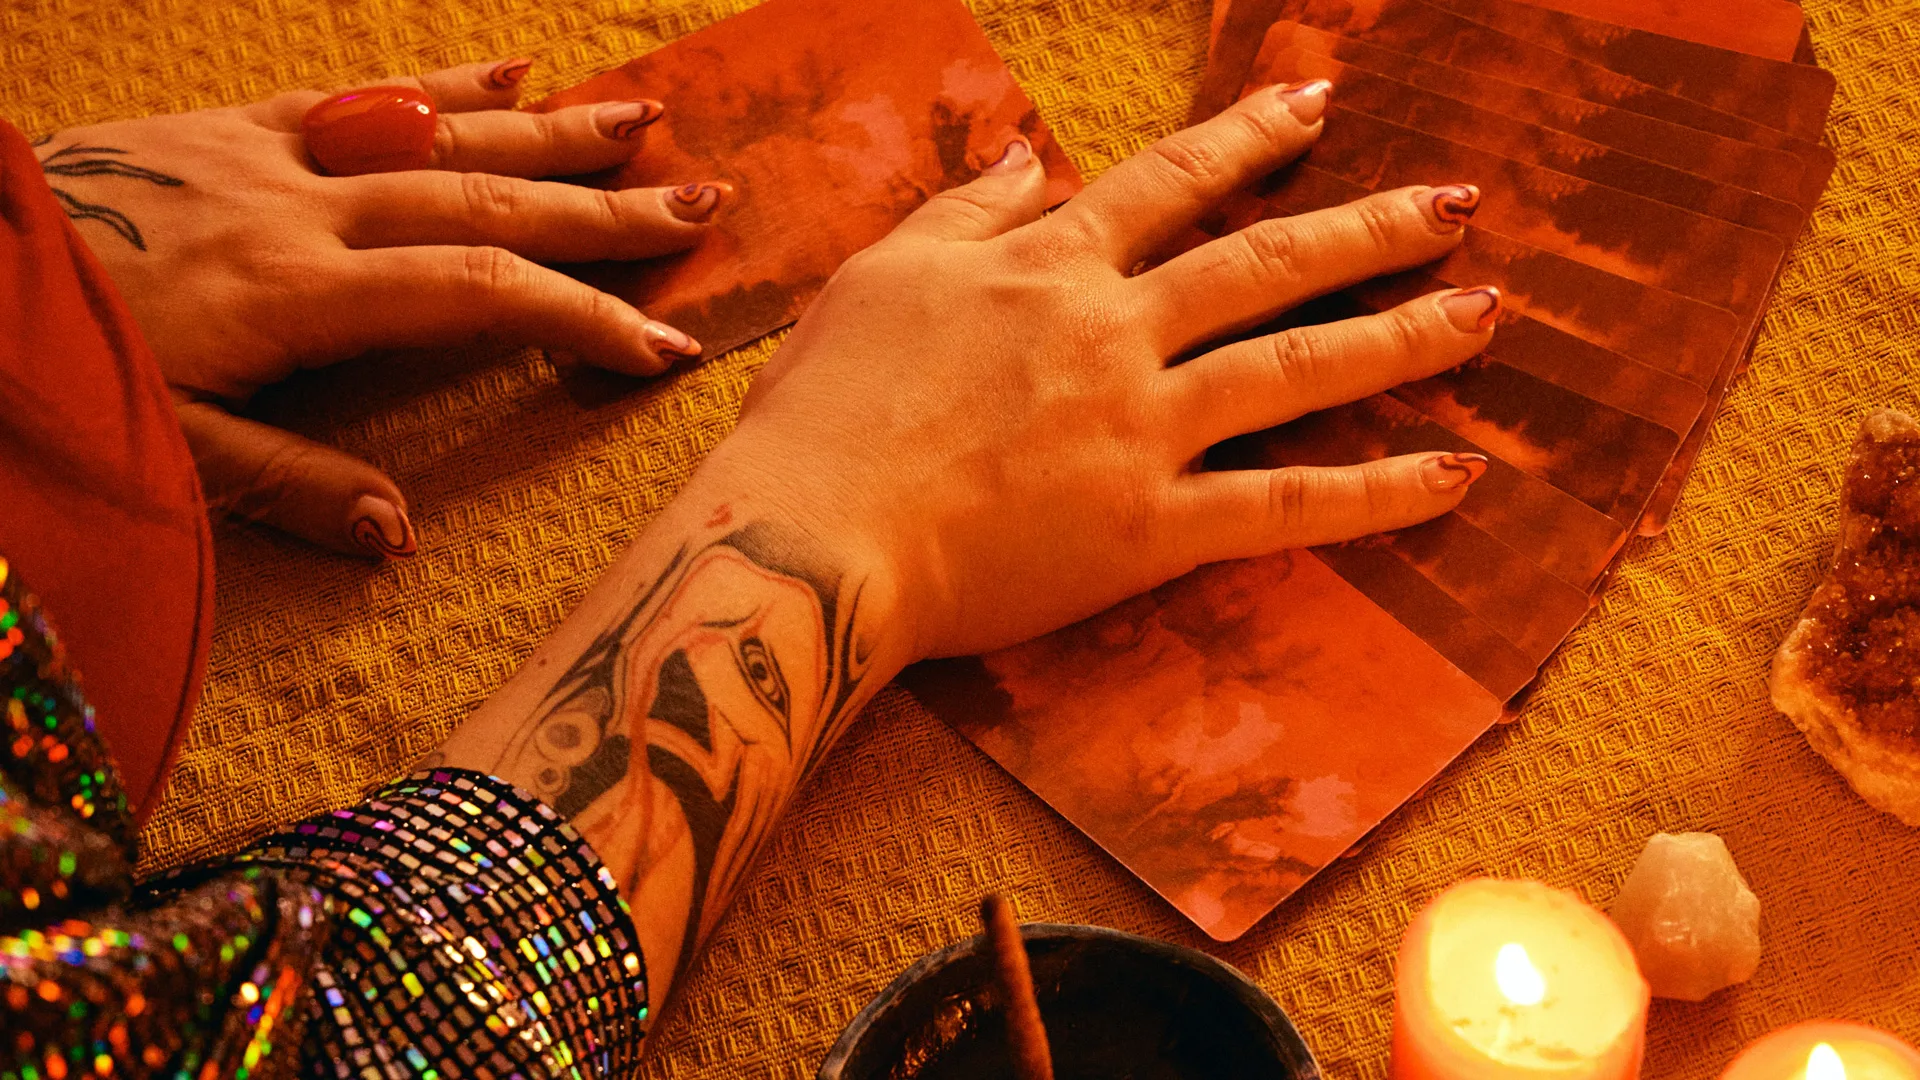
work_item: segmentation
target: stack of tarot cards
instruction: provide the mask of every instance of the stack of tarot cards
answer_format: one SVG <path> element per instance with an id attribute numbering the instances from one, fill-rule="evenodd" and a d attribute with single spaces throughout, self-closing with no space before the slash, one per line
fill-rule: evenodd
<path id="1" fill-rule="evenodd" d="M 916 668 L 908 684 L 931 707 L 1215 938 L 1234 939 L 1383 820 L 1500 718 L 1582 617 L 1628 539 L 1663 527 L 1727 384 L 1743 368 L 1776 276 L 1834 167 L 1820 141 L 1834 81 L 1812 63 L 1799 8 L 1781 0 L 1223 0 L 1195 120 L 1264 85 L 1324 78 L 1335 84 L 1322 137 L 1305 157 L 1223 208 L 1211 232 L 1328 206 L 1401 185 L 1475 183 L 1484 194 L 1462 245 L 1443 261 L 1352 289 L 1315 306 L 1320 319 L 1378 310 L 1440 287 L 1497 284 L 1508 302 L 1490 349 L 1465 367 L 1219 447 L 1211 468 L 1344 463 L 1429 449 L 1482 452 L 1492 464 L 1457 511 L 1431 523 L 1356 542 L 1206 568 L 1059 633 L 998 654 Z"/>

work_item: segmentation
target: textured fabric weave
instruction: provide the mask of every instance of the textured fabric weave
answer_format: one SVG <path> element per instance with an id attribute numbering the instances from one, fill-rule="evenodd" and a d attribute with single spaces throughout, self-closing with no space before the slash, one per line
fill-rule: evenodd
<path id="1" fill-rule="evenodd" d="M 1649 1035 L 1648 1077 L 1715 1077 L 1738 1046 L 1775 1026 L 1812 1015 L 1856 1018 L 1920 1036 L 1920 836 L 1857 801 L 1765 701 L 1765 667 L 1828 557 L 1844 455 L 1857 422 L 1874 406 L 1920 407 L 1913 375 L 1920 259 L 1920 5 L 1893 0 L 1808 0 L 1815 49 L 1841 85 L 1829 132 L 1842 164 L 1780 288 L 1750 371 L 1736 383 L 1668 535 L 1634 547 L 1592 618 L 1557 655 L 1517 724 L 1494 731 L 1375 835 L 1234 945 L 1215 946 L 990 763 L 895 692 L 884 694 L 810 785 L 661 1029 L 647 1077 L 811 1077 L 828 1045 L 866 999 L 921 953 L 969 933 L 981 891 L 1008 889 L 1021 917 L 1105 924 L 1207 948 L 1247 971 L 1283 1003 L 1334 1076 L 1384 1077 L 1394 948 L 1415 908 L 1468 873 L 1533 876 L 1606 902 L 1652 831 L 1709 828 L 1724 835 L 1764 904 L 1765 956 L 1753 982 L 1700 1005 L 1655 1004 Z M 531 353 L 405 354 L 370 358 L 297 381 L 261 402 L 261 414 L 368 456 L 391 470 L 417 506 L 421 556 L 376 570 L 258 532 L 227 530 L 220 540 L 219 625 L 213 671 L 171 792 L 142 837 L 154 866 L 233 847 L 282 821 L 348 802 L 417 759 L 523 659 L 729 427 L 745 385 L 772 346 L 763 342 L 611 403 L 583 406 Z M 0 9 L 0 110 L 29 132 L 90 120 L 250 100 L 276 90 L 522 53 L 539 56 L 532 92 L 560 88 L 746 5 L 628 0 L 252 0 L 30 0 Z M 1200 75 L 1208 14 L 1204 0 L 978 0 L 981 22 L 1088 178 L 1175 126 Z"/>

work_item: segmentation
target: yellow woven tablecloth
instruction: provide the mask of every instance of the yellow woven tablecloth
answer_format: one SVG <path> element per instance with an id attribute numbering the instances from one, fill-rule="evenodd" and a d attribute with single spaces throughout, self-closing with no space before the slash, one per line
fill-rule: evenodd
<path id="1" fill-rule="evenodd" d="M 1593 618 L 1562 648 L 1518 723 L 1490 734 L 1354 856 L 1337 864 L 1237 944 L 1213 945 L 1062 820 L 897 691 L 886 692 L 808 787 L 658 1037 L 649 1077 L 809 1077 L 841 1026 L 912 958 L 973 931 L 974 903 L 987 888 L 1010 890 L 1023 918 L 1106 924 L 1209 949 L 1251 974 L 1289 1010 L 1333 1076 L 1384 1077 L 1394 947 L 1414 908 L 1464 874 L 1530 875 L 1609 900 L 1650 832 L 1707 828 L 1724 834 L 1764 904 L 1765 958 L 1753 982 L 1701 1005 L 1655 1004 L 1647 1076 L 1714 1077 L 1738 1046 L 1772 1027 L 1811 1015 L 1860 1018 L 1920 1039 L 1920 836 L 1857 802 L 1765 701 L 1764 668 L 1827 557 L 1845 448 L 1860 417 L 1873 406 L 1920 407 L 1912 381 L 1920 274 L 1920 5 L 1889 0 L 1808 0 L 1814 43 L 1840 84 L 1829 135 L 1842 160 L 1832 187 L 1780 288 L 1751 370 L 1734 387 L 1669 535 L 1633 549 Z M 232 847 L 274 823 L 351 800 L 421 755 L 509 674 L 728 428 L 748 379 L 769 352 L 763 341 L 629 399 L 587 410 L 574 403 L 532 353 L 402 354 L 364 359 L 273 392 L 264 414 L 382 462 L 417 506 L 421 556 L 377 570 L 253 531 L 227 530 L 220 540 L 219 626 L 212 675 L 169 797 L 144 834 L 149 868 Z M 248 0 L 12 0 L 0 9 L 0 111 L 28 132 L 101 119 L 246 101 L 275 91 L 523 53 L 539 56 L 532 92 L 549 92 L 749 5 L 745 0 Z M 1088 177 L 1177 125 L 1201 70 L 1207 0 L 976 0 L 975 13 Z"/>

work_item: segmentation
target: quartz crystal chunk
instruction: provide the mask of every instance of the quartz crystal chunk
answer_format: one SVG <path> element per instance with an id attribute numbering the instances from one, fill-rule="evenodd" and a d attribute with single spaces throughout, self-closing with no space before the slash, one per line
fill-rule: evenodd
<path id="1" fill-rule="evenodd" d="M 1630 941 L 1644 975 L 1656 996 L 1698 1001 L 1725 987 L 1745 981 L 1754 973 L 1760 959 L 1759 901 L 1740 874 L 1724 841 L 1713 833 L 1654 834 L 1608 912 Z"/>

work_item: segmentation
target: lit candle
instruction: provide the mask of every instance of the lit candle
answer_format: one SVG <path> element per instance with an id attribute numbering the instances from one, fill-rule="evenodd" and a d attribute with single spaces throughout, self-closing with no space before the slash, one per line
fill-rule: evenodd
<path id="1" fill-rule="evenodd" d="M 1650 992 L 1627 942 L 1613 923 L 1573 894 L 1535 882 L 1482 879 L 1460 883 L 1441 894 L 1412 922 L 1402 943 L 1398 970 L 1391 1071 L 1394 1080 L 1614 1080 L 1639 1076 Z"/>
<path id="2" fill-rule="evenodd" d="M 1920 1080 L 1920 1051 L 1894 1036 L 1870 1027 L 1836 1021 L 1813 1021 L 1778 1029 L 1749 1046 L 1723 1074 L 1723 1080 Z"/>

